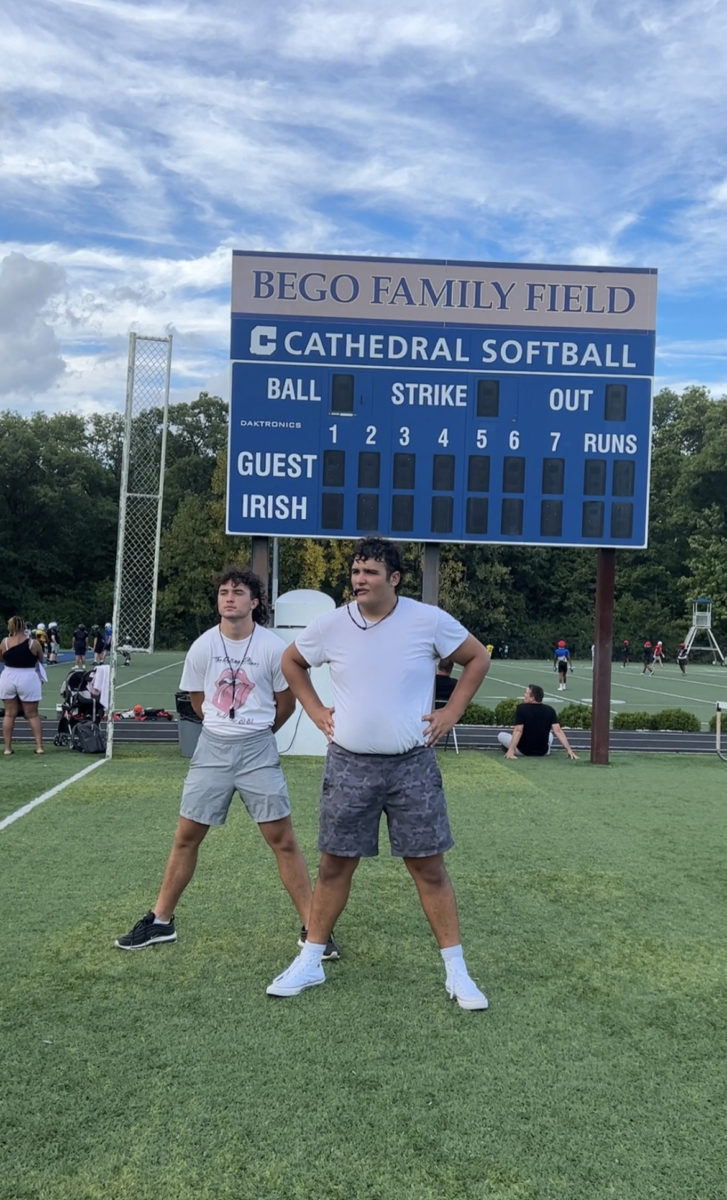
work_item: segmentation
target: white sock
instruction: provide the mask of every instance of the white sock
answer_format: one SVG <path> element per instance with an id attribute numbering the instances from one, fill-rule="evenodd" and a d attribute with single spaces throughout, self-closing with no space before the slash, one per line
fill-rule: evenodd
<path id="1" fill-rule="evenodd" d="M 325 948 L 325 943 L 321 944 L 313 943 L 307 939 L 300 951 L 300 957 L 303 963 L 314 965 L 320 965 Z"/>
<path id="2" fill-rule="evenodd" d="M 154 923 L 156 924 L 167 925 L 171 923 L 171 919 L 166 921 L 162 920 L 154 913 Z"/>
<path id="3" fill-rule="evenodd" d="M 461 964 L 464 968 L 464 962 L 462 944 L 441 949 L 440 953 L 447 969 L 452 966 Z"/>

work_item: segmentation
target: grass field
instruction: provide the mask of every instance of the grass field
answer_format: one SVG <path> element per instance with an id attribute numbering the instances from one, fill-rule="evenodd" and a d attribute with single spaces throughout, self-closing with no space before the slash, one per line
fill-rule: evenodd
<path id="1" fill-rule="evenodd" d="M 294 955 L 297 921 L 259 836 L 239 807 L 203 846 L 198 871 L 177 912 L 179 943 L 126 955 L 112 946 L 153 901 L 173 828 L 185 765 L 176 748 L 125 744 L 113 759 L 0 832 L 0 896 L 6 916 L 2 948 L 0 1190 L 3 1200 L 608 1200 L 724 1200 L 725 864 L 725 765 L 715 758 L 616 755 L 606 768 L 559 758 L 506 762 L 500 755 L 465 752 L 441 757 L 457 844 L 448 860 L 458 893 L 468 963 L 492 1001 L 488 1013 L 465 1013 L 445 998 L 442 966 L 404 870 L 386 854 L 361 866 L 337 933 L 343 959 L 327 967 L 327 984 L 288 1002 L 267 999 L 264 986 Z M 30 800 L 82 757 L 59 754 L 38 762 L 19 752 L 0 773 L 0 804 L 6 814 Z M 309 862 L 314 865 L 319 759 L 286 761 L 298 834 Z"/>
<path id="2" fill-rule="evenodd" d="M 668 708 L 683 708 L 697 715 L 706 731 L 717 700 L 727 700 L 727 669 L 705 663 L 689 665 L 687 675 L 683 677 L 674 663 L 655 668 L 654 676 L 643 675 L 639 664 L 626 668 L 614 663 L 612 673 L 612 713 L 631 710 L 653 712 Z M 546 701 L 557 709 L 570 702 L 590 702 L 592 687 L 591 661 L 575 661 L 565 694 L 557 691 L 557 678 L 550 661 L 494 659 L 489 673 L 475 700 L 491 708 L 504 697 L 520 697 L 527 683 L 539 683 L 546 691 Z M 132 708 L 136 703 L 148 707 L 175 709 L 175 693 L 178 689 L 184 656 L 181 651 L 166 651 L 148 655 L 135 654 L 130 667 L 119 666 L 117 674 L 116 710 Z M 68 663 L 49 669 L 49 682 L 45 685 L 42 709 L 45 716 L 52 717 L 59 697 L 59 689 L 70 668 Z"/>

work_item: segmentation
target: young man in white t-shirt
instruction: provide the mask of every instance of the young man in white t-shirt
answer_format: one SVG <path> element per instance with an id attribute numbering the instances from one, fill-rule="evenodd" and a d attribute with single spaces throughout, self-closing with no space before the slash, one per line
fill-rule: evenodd
<path id="1" fill-rule="evenodd" d="M 186 657 L 180 687 L 189 691 L 192 707 L 204 722 L 184 786 L 177 829 L 156 904 L 128 933 L 115 941 L 117 948 L 131 950 L 177 940 L 173 910 L 195 870 L 199 848 L 211 825 L 223 825 L 235 790 L 275 855 L 280 876 L 300 917 L 304 943 L 312 893 L 308 871 L 293 831 L 289 798 L 274 735 L 294 711 L 295 701 L 279 666 L 285 643 L 265 627 L 268 610 L 259 578 L 250 571 L 232 568 L 223 572 L 218 582 L 217 603 L 221 622 L 195 640 Z M 331 937 L 326 946 L 326 958 L 339 957 Z"/>
<path id="2" fill-rule="evenodd" d="M 386 813 L 392 853 L 404 859 L 445 962 L 447 992 L 463 1009 L 487 1009 L 487 999 L 470 977 L 463 958 L 455 896 L 442 856 L 453 844 L 439 770 L 433 746 L 452 729 L 487 672 L 490 660 L 486 648 L 446 611 L 397 595 L 402 569 L 398 548 L 384 539 L 372 538 L 361 541 L 355 549 L 350 578 L 355 600 L 316 619 L 283 653 L 282 669 L 294 695 L 329 742 L 321 796 L 319 848 L 322 852 L 306 940 L 299 957 L 266 989 L 270 996 L 293 996 L 326 980 L 321 964 L 329 934 L 348 899 L 352 878 L 361 857 L 377 855 L 380 818 Z M 435 666 L 440 658 L 451 658 L 464 668 L 444 708 L 433 709 Z M 329 663 L 334 705 L 325 707 L 311 684 L 308 667 Z"/>

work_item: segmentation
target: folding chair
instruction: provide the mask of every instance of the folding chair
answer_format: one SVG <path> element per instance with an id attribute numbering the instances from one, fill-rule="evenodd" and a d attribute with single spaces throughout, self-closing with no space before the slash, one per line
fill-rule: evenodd
<path id="1" fill-rule="evenodd" d="M 435 710 L 444 708 L 450 696 L 456 685 L 456 681 L 450 677 L 445 675 L 437 675 L 435 678 L 435 693 L 434 706 Z M 459 754 L 456 728 L 452 727 L 451 733 L 456 753 Z M 450 733 L 448 733 L 445 739 L 444 748 L 446 750 L 449 743 Z"/>

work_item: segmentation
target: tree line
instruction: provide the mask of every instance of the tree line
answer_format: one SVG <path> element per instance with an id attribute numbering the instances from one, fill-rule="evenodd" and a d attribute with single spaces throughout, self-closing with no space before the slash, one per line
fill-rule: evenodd
<path id="1" fill-rule="evenodd" d="M 0 411 L 0 617 L 19 613 L 34 622 L 57 620 L 64 642 L 78 622 L 102 624 L 111 618 L 124 429 L 120 414 L 21 414 Z M 654 397 L 649 537 L 649 549 L 617 551 L 614 626 L 615 646 L 628 637 L 635 648 L 660 637 L 671 654 L 689 629 L 693 600 L 706 595 L 712 599 L 714 632 L 722 645 L 727 639 L 727 398 L 714 399 L 704 387 L 693 386 L 679 394 L 666 388 Z M 157 621 L 157 647 L 184 647 L 211 623 L 211 581 L 222 563 L 249 560 L 249 539 L 225 535 L 227 407 L 221 398 L 202 392 L 195 401 L 169 407 Z M 441 546 L 440 591 L 448 609 L 484 642 L 509 647 L 510 656 L 548 657 L 559 638 L 566 638 L 577 655 L 588 656 L 593 639 L 597 551 L 588 549 L 451 545 Z M 339 603 L 345 596 L 351 542 L 282 538 L 279 544 L 279 593 L 303 586 L 326 591 Z M 403 594 L 421 596 L 421 547 L 406 544 Z M 144 414 L 160 438 L 161 414 Z"/>

